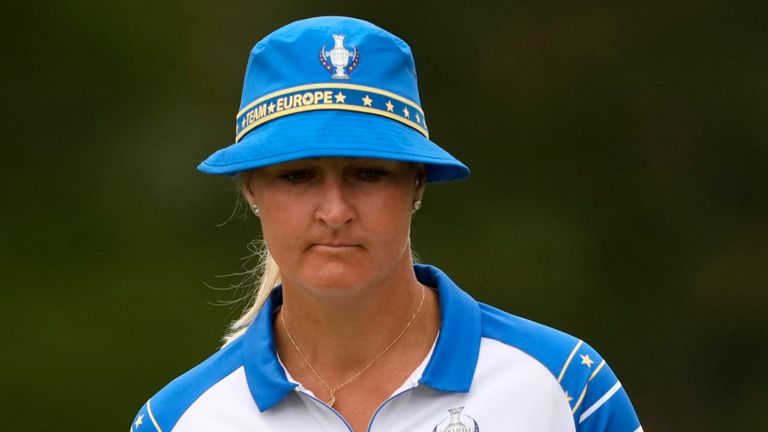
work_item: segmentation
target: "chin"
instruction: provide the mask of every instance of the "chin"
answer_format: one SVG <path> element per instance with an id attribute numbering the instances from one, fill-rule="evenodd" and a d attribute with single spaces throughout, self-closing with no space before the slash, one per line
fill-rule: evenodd
<path id="1" fill-rule="evenodd" d="M 363 264 L 352 262 L 334 262 L 322 266 L 315 271 L 305 279 L 305 286 L 312 290 L 330 294 L 334 294 L 348 292 L 363 288 L 371 284 L 374 279 L 374 273 Z"/>
<path id="2" fill-rule="evenodd" d="M 324 268 L 318 272 L 318 276 L 315 282 L 318 288 L 346 290 L 355 288 L 366 284 L 367 278 L 363 277 L 359 270 L 354 268 L 340 268 L 336 266 L 332 266 L 331 268 Z"/>

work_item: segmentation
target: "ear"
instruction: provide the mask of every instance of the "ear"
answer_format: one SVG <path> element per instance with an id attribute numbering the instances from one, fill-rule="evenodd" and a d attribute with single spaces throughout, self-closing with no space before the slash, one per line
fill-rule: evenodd
<path id="1" fill-rule="evenodd" d="M 418 200 L 421 201 L 426 187 L 426 168 L 422 163 L 417 166 L 415 189 L 414 194 L 414 200 Z"/>
<path id="2" fill-rule="evenodd" d="M 238 174 L 239 186 L 240 191 L 248 203 L 249 206 L 255 203 L 255 199 L 253 187 L 253 170 L 249 170 L 247 171 L 243 171 Z"/>

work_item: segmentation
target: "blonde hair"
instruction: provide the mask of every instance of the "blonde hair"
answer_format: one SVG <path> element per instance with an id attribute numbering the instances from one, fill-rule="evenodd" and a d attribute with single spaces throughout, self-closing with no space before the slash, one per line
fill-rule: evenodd
<path id="1" fill-rule="evenodd" d="M 274 288 L 281 283 L 279 266 L 271 255 L 265 242 L 260 240 L 254 240 L 249 245 L 252 254 L 246 258 L 246 262 L 256 258 L 256 265 L 242 273 L 243 279 L 235 288 L 245 288 L 252 291 L 241 300 L 247 300 L 241 316 L 230 324 L 223 338 L 223 347 L 242 335 L 254 320 Z M 245 214 L 248 214 L 247 208 L 246 189 L 250 180 L 251 170 L 237 173 L 235 178 L 238 191 L 238 198 L 235 212 L 245 200 Z"/>
<path id="2" fill-rule="evenodd" d="M 241 284 L 245 286 L 250 285 L 254 287 L 252 292 L 249 296 L 245 307 L 241 316 L 230 324 L 223 338 L 223 345 L 226 345 L 233 341 L 243 334 L 256 317 L 274 288 L 281 283 L 280 276 L 280 270 L 274 259 L 269 252 L 265 244 L 260 244 L 255 241 L 252 245 L 255 257 L 258 259 L 258 263 L 253 269 L 249 270 L 245 273 L 245 278 Z"/>

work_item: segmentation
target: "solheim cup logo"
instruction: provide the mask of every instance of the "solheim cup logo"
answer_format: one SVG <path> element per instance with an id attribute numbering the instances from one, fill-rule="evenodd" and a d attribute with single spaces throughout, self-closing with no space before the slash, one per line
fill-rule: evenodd
<path id="1" fill-rule="evenodd" d="M 442 429 L 438 428 L 446 421 L 444 420 L 434 427 L 433 432 L 479 432 L 479 427 L 476 421 L 471 417 L 465 414 L 464 416 L 471 422 L 471 426 L 467 426 L 461 421 L 462 413 L 464 407 L 460 407 L 454 408 L 448 410 L 451 416 L 448 425 Z"/>
<path id="2" fill-rule="evenodd" d="M 322 65 L 328 72 L 333 72 L 331 65 L 335 68 L 335 73 L 330 77 L 333 79 L 340 79 L 344 80 L 349 79 L 349 75 L 356 67 L 359 61 L 359 53 L 354 46 L 350 52 L 344 45 L 344 41 L 346 35 L 333 34 L 334 46 L 331 50 L 325 51 L 325 45 L 321 48 L 319 58 Z M 327 63 L 329 59 L 331 66 Z M 352 61 L 350 66 L 350 58 Z"/>

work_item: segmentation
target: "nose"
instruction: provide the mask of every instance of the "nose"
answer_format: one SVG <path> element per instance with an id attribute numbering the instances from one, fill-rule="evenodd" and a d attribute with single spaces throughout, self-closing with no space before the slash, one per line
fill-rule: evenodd
<path id="1" fill-rule="evenodd" d="M 350 191 L 346 188 L 342 179 L 330 176 L 324 180 L 319 196 L 319 202 L 316 212 L 316 218 L 335 230 L 341 228 L 353 220 L 355 212 L 350 200 Z"/>

